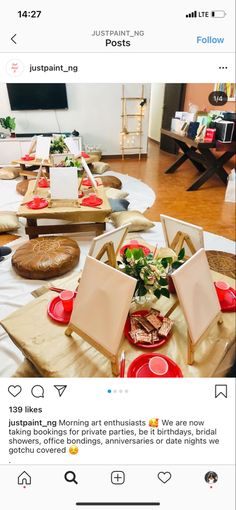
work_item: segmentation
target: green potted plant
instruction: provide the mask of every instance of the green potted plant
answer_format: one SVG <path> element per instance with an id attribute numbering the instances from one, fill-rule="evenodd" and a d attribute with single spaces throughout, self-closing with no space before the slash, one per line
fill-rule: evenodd
<path id="1" fill-rule="evenodd" d="M 16 122 L 15 118 L 13 118 L 9 116 L 8 116 L 4 118 L 0 118 L 0 124 L 3 128 L 8 130 L 10 131 L 10 135 L 11 137 L 15 137 Z"/>
<path id="2" fill-rule="evenodd" d="M 53 165 L 58 166 L 63 166 L 62 164 L 67 157 L 73 157 L 73 154 L 69 153 L 68 148 L 65 142 L 65 140 L 63 136 L 58 136 L 51 141 L 50 148 L 50 158 Z"/>
<path id="3" fill-rule="evenodd" d="M 77 171 L 78 177 L 82 177 L 84 171 L 82 165 L 81 160 L 80 160 L 73 158 L 67 156 L 65 159 L 64 164 L 65 167 L 76 167 L 77 169 Z"/>
<path id="4" fill-rule="evenodd" d="M 146 256 L 141 248 L 126 249 L 119 265 L 119 269 L 128 275 L 134 277 L 137 281 L 134 298 L 139 298 L 150 294 L 154 296 L 158 299 L 162 296 L 169 297 L 167 274 L 167 270 L 162 263 L 162 259 L 154 257 L 153 253 L 151 253 Z"/>
<path id="5" fill-rule="evenodd" d="M 62 154 L 66 152 L 67 154 L 68 150 L 64 140 L 63 136 L 60 136 L 51 141 L 50 148 L 50 154 Z"/>

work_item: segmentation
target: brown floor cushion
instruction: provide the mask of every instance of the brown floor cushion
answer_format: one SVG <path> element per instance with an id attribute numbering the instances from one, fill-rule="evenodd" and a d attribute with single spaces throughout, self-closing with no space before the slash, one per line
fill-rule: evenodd
<path id="1" fill-rule="evenodd" d="M 102 181 L 104 187 L 109 187 L 117 189 L 121 189 L 122 188 L 122 184 L 121 180 L 114 176 L 101 176 L 100 178 Z"/>
<path id="2" fill-rule="evenodd" d="M 24 196 L 26 193 L 28 188 L 29 180 L 27 179 L 25 179 L 17 183 L 16 187 L 16 191 L 20 194 Z"/>
<path id="3" fill-rule="evenodd" d="M 80 257 L 80 249 L 75 241 L 69 238 L 58 236 L 51 236 L 47 237 L 41 237 L 28 241 L 16 250 L 12 258 L 12 266 L 19 275 L 25 278 L 32 279 L 47 279 L 62 275 L 68 272 L 76 266 Z"/>

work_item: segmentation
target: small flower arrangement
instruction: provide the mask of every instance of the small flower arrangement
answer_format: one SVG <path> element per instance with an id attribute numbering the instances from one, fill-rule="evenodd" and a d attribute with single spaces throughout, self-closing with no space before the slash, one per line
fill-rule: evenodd
<path id="1" fill-rule="evenodd" d="M 174 270 L 178 269 L 185 261 L 185 250 L 183 247 L 175 257 L 163 257 L 162 260 L 162 264 L 165 269 L 166 269 L 168 274 L 174 272 Z"/>
<path id="2" fill-rule="evenodd" d="M 154 257 L 153 253 L 151 253 L 146 256 L 141 248 L 129 248 L 124 251 L 123 260 L 119 265 L 119 269 L 128 275 L 136 279 L 137 283 L 135 291 L 135 296 L 144 296 L 147 294 L 153 294 L 158 299 L 162 296 L 169 297 L 167 274 L 168 261 L 163 264 L 163 259 Z"/>
<path id="3" fill-rule="evenodd" d="M 162 258 L 162 264 L 165 269 L 167 273 L 168 289 L 171 294 L 176 294 L 176 292 L 174 284 L 172 277 L 173 272 L 184 264 L 185 260 L 185 249 L 183 248 L 179 251 L 178 255 L 175 255 L 171 257 L 166 257 Z"/>
<path id="4" fill-rule="evenodd" d="M 60 161 L 59 163 L 54 166 L 59 167 L 66 167 L 64 168 L 72 167 L 76 167 L 77 169 L 77 171 L 78 177 L 82 177 L 84 171 L 83 170 L 82 164 L 80 160 L 66 156 L 64 160 Z"/>
<path id="5" fill-rule="evenodd" d="M 60 136 L 51 141 L 50 148 L 50 154 L 62 154 L 69 151 L 65 143 L 64 138 L 63 136 Z"/>
<path id="6" fill-rule="evenodd" d="M 64 163 L 64 165 L 62 166 L 69 167 L 77 167 L 77 168 L 82 170 L 82 164 L 80 160 L 68 157 L 66 157 Z"/>

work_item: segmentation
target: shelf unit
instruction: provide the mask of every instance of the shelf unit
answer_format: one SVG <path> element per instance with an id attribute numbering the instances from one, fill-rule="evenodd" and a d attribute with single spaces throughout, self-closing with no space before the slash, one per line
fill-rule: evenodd
<path id="1" fill-rule="evenodd" d="M 143 107 L 146 101 L 144 94 L 144 84 L 142 84 L 140 96 L 125 96 L 125 85 L 122 85 L 122 95 L 121 99 L 122 105 L 121 121 L 122 119 L 121 136 L 121 145 L 122 159 L 124 160 L 126 154 L 130 154 L 132 150 L 138 151 L 137 153 L 139 160 L 141 159 L 142 149 L 143 119 L 144 118 Z M 132 102 L 137 102 L 137 113 L 128 113 L 129 102 L 134 103 Z M 137 118 L 137 129 L 133 128 L 129 129 L 129 119 L 134 119 Z M 136 144 L 130 144 L 130 139 L 133 143 L 136 136 Z M 139 104 L 144 101 L 143 105 Z"/>

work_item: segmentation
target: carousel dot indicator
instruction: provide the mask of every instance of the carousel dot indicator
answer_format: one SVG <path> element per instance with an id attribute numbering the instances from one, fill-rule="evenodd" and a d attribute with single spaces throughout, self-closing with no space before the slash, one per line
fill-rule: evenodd
<path id="1" fill-rule="evenodd" d="M 106 391 L 110 394 L 113 392 L 111 391 L 113 390 L 109 389 Z"/>

